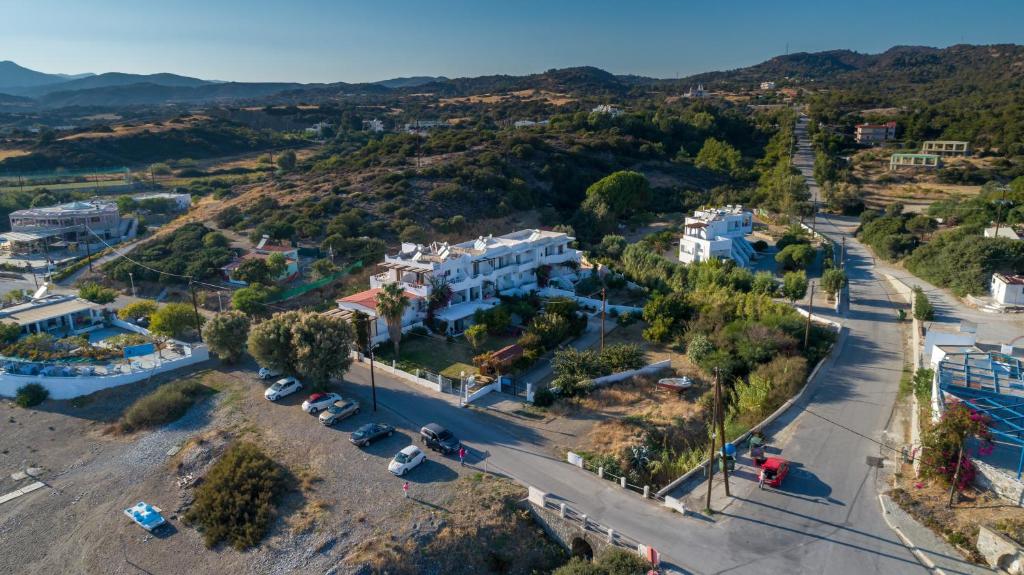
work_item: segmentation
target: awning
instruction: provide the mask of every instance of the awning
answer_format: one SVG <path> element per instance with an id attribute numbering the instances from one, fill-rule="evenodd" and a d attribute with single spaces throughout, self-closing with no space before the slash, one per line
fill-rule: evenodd
<path id="1" fill-rule="evenodd" d="M 472 316 L 477 309 L 488 309 L 499 303 L 496 299 L 491 303 L 478 301 L 459 303 L 443 309 L 435 313 L 435 317 L 443 321 L 452 322 Z"/>

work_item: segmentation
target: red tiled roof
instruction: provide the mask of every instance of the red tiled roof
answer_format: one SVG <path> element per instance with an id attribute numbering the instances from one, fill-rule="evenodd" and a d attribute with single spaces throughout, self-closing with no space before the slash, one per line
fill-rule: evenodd
<path id="1" fill-rule="evenodd" d="M 289 252 L 297 250 L 297 248 L 289 246 L 271 245 L 265 245 L 257 249 L 261 251 L 278 252 Z"/>
<path id="2" fill-rule="evenodd" d="M 524 352 L 523 348 L 516 344 L 511 344 L 492 353 L 492 358 L 495 362 L 504 363 L 514 361 L 522 357 Z"/>
<path id="3" fill-rule="evenodd" d="M 339 302 L 344 302 L 359 305 L 371 309 L 376 309 L 377 296 L 380 292 L 382 288 L 373 288 L 340 299 Z M 421 299 L 421 296 L 405 290 L 404 295 L 410 300 Z"/>
<path id="4" fill-rule="evenodd" d="M 997 273 L 996 276 L 1000 278 L 1006 283 L 1010 285 L 1024 285 L 1024 275 L 1011 275 L 1007 274 Z"/>
<path id="5" fill-rule="evenodd" d="M 243 261 L 247 260 L 258 259 L 267 260 L 271 255 L 266 254 L 251 252 L 243 255 L 239 258 L 226 265 L 222 269 L 226 271 L 235 271 Z M 295 260 L 291 258 L 286 258 L 286 262 L 294 262 Z"/>

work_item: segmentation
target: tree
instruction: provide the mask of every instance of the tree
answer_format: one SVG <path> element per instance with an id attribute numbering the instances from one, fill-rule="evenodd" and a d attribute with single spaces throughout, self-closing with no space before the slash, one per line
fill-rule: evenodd
<path id="1" fill-rule="evenodd" d="M 938 422 L 926 428 L 922 436 L 921 472 L 926 477 L 938 478 L 950 485 L 959 467 L 956 489 L 962 490 L 972 483 L 975 473 L 975 467 L 969 455 L 969 449 L 960 449 L 966 441 L 972 437 L 976 438 L 979 444 L 978 451 L 981 455 L 989 455 L 994 447 L 993 439 L 989 426 L 989 416 L 972 410 L 964 403 L 956 403 L 947 408 Z"/>
<path id="2" fill-rule="evenodd" d="M 164 176 L 173 174 L 171 167 L 165 163 L 155 163 L 150 165 L 150 172 L 157 176 Z"/>
<path id="3" fill-rule="evenodd" d="M 596 564 L 583 558 L 577 557 L 572 557 L 568 563 L 552 571 L 552 575 L 607 575 L 606 571 Z"/>
<path id="4" fill-rule="evenodd" d="M 714 346 L 706 335 L 702 333 L 695 333 L 689 340 L 686 350 L 687 357 L 693 362 L 699 365 L 703 363 L 715 350 Z"/>
<path id="5" fill-rule="evenodd" d="M 287 271 L 287 260 L 283 254 L 275 252 L 273 253 L 267 258 L 266 263 L 269 275 L 272 281 L 275 281 L 282 277 Z"/>
<path id="6" fill-rule="evenodd" d="M 295 152 L 291 150 L 288 150 L 278 156 L 277 163 L 278 167 L 283 171 L 290 171 L 296 168 L 297 158 Z"/>
<path id="7" fill-rule="evenodd" d="M 862 188 L 854 184 L 846 182 L 830 182 L 823 185 L 823 189 L 827 207 L 833 212 L 848 215 L 854 215 L 860 212 L 864 209 L 864 200 L 865 194 Z"/>
<path id="8" fill-rule="evenodd" d="M 728 143 L 711 137 L 706 139 L 695 159 L 695 166 L 715 171 L 736 175 L 741 168 L 741 153 Z"/>
<path id="9" fill-rule="evenodd" d="M 325 258 L 314 261 L 310 268 L 316 278 L 323 278 L 331 276 L 339 271 L 338 267 L 328 259 Z"/>
<path id="10" fill-rule="evenodd" d="M 402 321 L 405 310 L 409 303 L 401 285 L 397 283 L 386 284 L 377 294 L 376 309 L 378 314 L 385 319 L 390 338 L 393 344 L 396 359 L 399 355 L 399 350 L 402 333 Z"/>
<path id="11" fill-rule="evenodd" d="M 21 331 L 21 326 L 13 322 L 0 321 L 0 343 L 11 343 L 19 338 Z"/>
<path id="12" fill-rule="evenodd" d="M 918 236 L 924 236 L 934 231 L 937 227 L 936 221 L 927 215 L 919 214 L 907 219 L 905 226 L 908 231 Z"/>
<path id="13" fill-rule="evenodd" d="M 246 346 L 250 324 L 249 318 L 243 313 L 239 311 L 227 311 L 214 316 L 203 328 L 204 339 L 211 350 L 228 363 L 234 363 L 242 355 Z"/>
<path id="14" fill-rule="evenodd" d="M 649 182 L 644 175 L 634 171 L 619 171 L 611 174 L 594 183 L 587 189 L 584 206 L 602 204 L 607 207 L 612 218 L 626 218 L 646 211 L 652 198 Z"/>
<path id="15" fill-rule="evenodd" d="M 808 287 L 808 281 L 804 271 L 795 271 L 784 274 L 783 281 L 782 292 L 784 296 L 792 302 L 803 298 L 806 294 Z"/>
<path id="16" fill-rule="evenodd" d="M 183 303 L 168 303 L 152 314 L 150 328 L 152 332 L 172 338 L 178 338 L 190 330 L 198 330 L 204 318 L 199 317 L 199 325 L 197 325 L 197 319 L 193 306 Z"/>
<path id="17" fill-rule="evenodd" d="M 296 374 L 296 367 L 292 347 L 292 335 L 291 326 L 298 321 L 301 312 L 293 311 L 275 314 L 270 318 L 253 326 L 247 339 L 247 347 L 249 352 L 261 366 L 283 373 Z"/>
<path id="18" fill-rule="evenodd" d="M 260 284 L 267 285 L 271 283 L 274 277 L 271 273 L 270 267 L 267 262 L 262 259 L 256 258 L 243 260 L 233 274 L 234 278 L 249 284 Z"/>
<path id="19" fill-rule="evenodd" d="M 240 289 L 233 292 L 231 299 L 232 306 L 237 310 L 251 316 L 257 316 L 265 314 L 267 308 L 265 304 L 272 292 L 265 286 L 258 284 L 254 284 Z"/>
<path id="20" fill-rule="evenodd" d="M 623 253 L 628 243 L 622 235 L 605 235 L 602 239 L 598 249 L 600 253 L 613 260 L 618 260 Z"/>
<path id="21" fill-rule="evenodd" d="M 684 294 L 679 292 L 671 292 L 667 294 L 657 293 L 650 298 L 643 308 L 643 320 L 649 324 L 643 332 L 643 337 L 649 341 L 661 343 L 669 343 L 677 341 L 683 336 L 686 328 L 686 322 L 693 317 L 695 311 L 689 304 Z"/>
<path id="22" fill-rule="evenodd" d="M 567 347 L 556 351 L 551 361 L 552 370 L 555 376 L 551 384 L 561 389 L 563 395 L 570 396 L 584 395 L 589 387 L 589 380 L 602 374 L 602 364 L 601 359 L 597 352 L 588 349 L 582 350 L 571 347 Z"/>
<path id="23" fill-rule="evenodd" d="M 117 311 L 117 316 L 121 319 L 127 321 L 133 321 L 140 318 L 150 319 L 153 314 L 158 310 L 158 304 L 151 300 L 141 300 L 129 304 Z"/>
<path id="24" fill-rule="evenodd" d="M 203 236 L 203 245 L 207 248 L 227 248 L 230 244 L 228 238 L 219 232 L 211 232 Z"/>
<path id="25" fill-rule="evenodd" d="M 298 374 L 306 380 L 315 389 L 323 388 L 332 378 L 341 377 L 351 364 L 351 352 L 354 342 L 354 334 L 348 322 L 339 318 L 314 312 L 301 312 L 298 318 L 291 326 L 291 342 L 290 349 L 294 356 L 292 361 Z"/>
<path id="26" fill-rule="evenodd" d="M 94 282 L 87 282 L 80 285 L 78 293 L 79 297 L 98 304 L 107 304 L 113 302 L 117 296 L 117 291 L 110 288 L 104 287 Z"/>
<path id="27" fill-rule="evenodd" d="M 770 296 L 774 294 L 776 290 L 776 283 L 773 274 L 767 271 L 760 271 L 755 274 L 753 282 L 752 281 L 751 291 L 756 294 L 766 295 Z"/>
<path id="28" fill-rule="evenodd" d="M 804 269 L 813 262 L 817 251 L 811 246 L 807 244 L 795 244 L 787 246 L 775 255 L 775 261 L 785 270 L 793 270 Z"/>
<path id="29" fill-rule="evenodd" d="M 825 271 L 822 277 L 821 283 L 823 290 L 833 298 L 846 285 L 847 279 L 846 274 L 842 270 L 833 268 Z"/>
<path id="30" fill-rule="evenodd" d="M 474 351 L 479 351 L 479 349 L 486 339 L 487 331 L 487 327 L 482 324 L 475 324 L 464 330 L 464 336 Z"/>

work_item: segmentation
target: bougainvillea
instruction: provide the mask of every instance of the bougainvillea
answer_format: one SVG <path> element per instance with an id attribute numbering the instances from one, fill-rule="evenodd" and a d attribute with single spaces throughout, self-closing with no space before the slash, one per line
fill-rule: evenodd
<path id="1" fill-rule="evenodd" d="M 960 470 L 957 480 L 957 489 L 961 491 L 971 484 L 976 473 L 969 449 L 965 446 L 962 456 L 958 459 L 962 442 L 974 437 L 978 442 L 977 454 L 981 456 L 990 454 L 993 448 L 992 435 L 989 429 L 989 417 L 958 403 L 947 408 L 939 422 L 927 429 L 923 435 L 922 465 L 921 470 L 924 477 L 939 478 L 948 484 L 952 482 L 958 466 Z"/>

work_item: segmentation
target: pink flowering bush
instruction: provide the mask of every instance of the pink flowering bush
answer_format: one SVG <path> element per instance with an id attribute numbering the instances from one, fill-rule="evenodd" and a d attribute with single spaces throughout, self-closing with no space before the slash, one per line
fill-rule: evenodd
<path id="1" fill-rule="evenodd" d="M 994 448 L 991 435 L 988 416 L 969 409 L 966 405 L 956 404 L 947 408 L 940 421 L 924 432 L 922 440 L 923 445 L 921 470 L 925 477 L 942 479 L 947 484 L 951 483 L 958 466 L 960 470 L 957 480 L 957 489 L 961 491 L 971 484 L 975 476 L 976 471 L 968 449 L 965 447 L 962 457 L 957 461 L 961 442 L 974 436 L 979 441 L 978 456 L 984 456 L 990 454 Z"/>

